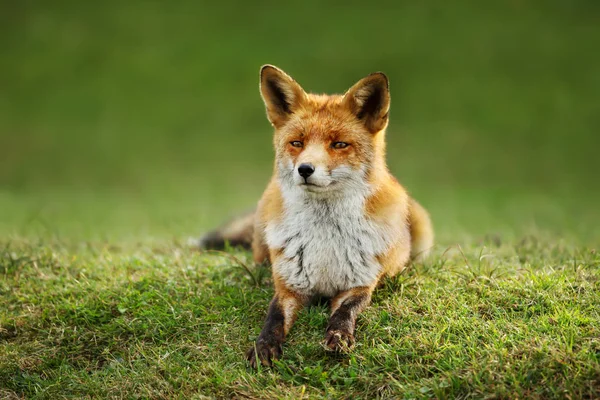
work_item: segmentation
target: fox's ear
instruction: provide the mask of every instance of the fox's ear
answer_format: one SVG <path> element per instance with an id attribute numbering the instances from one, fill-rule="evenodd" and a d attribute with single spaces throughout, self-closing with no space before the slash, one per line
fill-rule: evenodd
<path id="1" fill-rule="evenodd" d="M 270 65 L 265 65 L 261 68 L 260 75 L 260 87 L 261 95 L 265 103 L 268 118 L 272 125 L 277 128 L 281 127 L 306 99 L 306 94 L 299 84 L 288 75 L 277 67 Z"/>
<path id="2" fill-rule="evenodd" d="M 362 79 L 349 89 L 344 95 L 344 101 L 347 106 L 356 117 L 363 122 L 365 126 L 371 133 L 375 133 L 385 128 L 388 122 L 388 115 L 390 104 L 389 82 L 387 76 L 381 72 L 376 72 Z"/>

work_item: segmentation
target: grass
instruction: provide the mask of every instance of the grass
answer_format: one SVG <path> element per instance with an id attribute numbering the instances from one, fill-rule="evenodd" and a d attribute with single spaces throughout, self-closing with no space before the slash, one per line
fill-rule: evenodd
<path id="1" fill-rule="evenodd" d="M 600 255 L 600 190 L 598 176 L 600 66 L 598 1 L 458 1 L 347 3 L 342 6 L 309 0 L 298 4 L 233 2 L 74 2 L 59 0 L 52 2 L 10 2 L 0 5 L 0 320 L 0 398 L 432 398 L 600 398 Z M 269 62 L 288 70 L 308 91 L 340 92 L 371 71 L 383 70 L 390 76 L 392 97 L 388 146 L 389 168 L 432 213 L 438 242 L 432 258 L 384 284 L 358 322 L 356 350 L 346 355 L 327 354 L 321 346 L 327 319 L 327 307 L 316 306 L 303 311 L 284 348 L 284 357 L 273 370 L 250 371 L 242 355 L 258 334 L 272 293 L 268 268 L 252 265 L 249 254 L 231 248 L 227 254 L 201 254 L 188 248 L 185 241 L 255 203 L 272 171 L 271 134 L 257 90 L 258 67 Z"/>
<path id="2" fill-rule="evenodd" d="M 84 397 L 115 398 L 323 398 L 328 397 L 381 398 L 484 398 L 597 398 L 600 394 L 600 254 L 593 249 L 580 248 L 531 236 L 514 243 L 501 244 L 490 242 L 477 246 L 440 248 L 427 263 L 414 266 L 403 275 L 386 281 L 357 323 L 357 348 L 347 356 L 327 353 L 321 345 L 327 320 L 327 307 L 314 306 L 302 312 L 284 348 L 284 357 L 273 370 L 251 371 L 242 355 L 258 334 L 272 293 L 267 267 L 253 267 L 249 273 L 228 255 L 194 253 L 177 242 L 130 248 L 84 243 L 71 247 L 55 242 L 5 242 L 2 250 L 0 306 L 5 311 L 0 318 L 0 387 L 5 398 L 45 398 Z M 248 253 L 232 251 L 239 260 L 250 265 Z"/>

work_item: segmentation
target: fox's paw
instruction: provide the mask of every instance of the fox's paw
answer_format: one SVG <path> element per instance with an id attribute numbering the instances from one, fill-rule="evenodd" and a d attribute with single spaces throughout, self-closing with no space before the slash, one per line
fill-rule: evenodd
<path id="1" fill-rule="evenodd" d="M 353 348 L 355 341 L 354 337 L 352 333 L 341 330 L 327 330 L 325 340 L 325 345 L 327 349 L 338 352 L 344 352 L 348 351 Z"/>
<path id="2" fill-rule="evenodd" d="M 256 369 L 259 363 L 265 366 L 271 367 L 273 365 L 273 361 L 278 359 L 283 355 L 282 347 L 281 343 L 277 342 L 267 343 L 269 342 L 259 339 L 258 339 L 255 345 L 249 349 L 246 353 L 246 358 L 250 364 L 251 367 Z"/>

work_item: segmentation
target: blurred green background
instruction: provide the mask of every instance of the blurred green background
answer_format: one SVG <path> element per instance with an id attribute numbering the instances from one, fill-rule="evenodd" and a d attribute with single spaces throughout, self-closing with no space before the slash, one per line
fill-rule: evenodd
<path id="1" fill-rule="evenodd" d="M 198 233 L 255 203 L 270 176 L 272 163 L 271 132 L 258 91 L 259 66 L 268 62 L 283 68 L 311 92 L 342 92 L 369 72 L 383 70 L 391 80 L 392 108 L 388 137 L 390 169 L 432 213 L 442 243 L 488 235 L 519 235 L 542 231 L 591 243 L 600 237 L 599 132 L 600 110 L 600 1 L 432 1 L 324 2 L 162 1 L 129 2 L 108 0 L 103 2 L 61 1 L 2 1 L 0 10 L 0 235 L 118 240 L 148 238 L 181 238 Z"/>

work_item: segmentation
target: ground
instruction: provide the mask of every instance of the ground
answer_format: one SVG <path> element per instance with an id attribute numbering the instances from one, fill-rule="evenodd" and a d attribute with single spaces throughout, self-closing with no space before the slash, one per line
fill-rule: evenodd
<path id="1" fill-rule="evenodd" d="M 328 315 L 326 305 L 314 306 L 302 312 L 284 347 L 284 358 L 271 370 L 252 371 L 242 355 L 258 334 L 272 293 L 268 268 L 253 266 L 246 252 L 205 254 L 187 250 L 183 244 L 172 240 L 126 246 L 90 241 L 69 246 L 54 239 L 4 242 L 1 256 L 1 307 L 5 311 L 0 318 L 0 393 L 7 398 L 31 397 L 52 399 L 61 397 L 222 398 L 380 397 L 501 398 L 597 398 L 600 394 L 600 255 L 592 249 L 574 246 L 552 237 L 530 236 L 505 244 L 500 237 L 481 238 L 481 242 L 439 248 L 427 263 L 415 265 L 399 277 L 385 281 L 357 323 L 357 347 L 349 354 L 328 354 L 322 344 Z"/>
<path id="2" fill-rule="evenodd" d="M 246 2 L 214 4 L 211 9 L 200 2 L 15 2 L 1 6 L 0 19 L 0 235 L 0 398 L 358 398 L 600 398 L 600 201 L 598 145 L 600 70 L 598 2 L 504 1 L 492 4 L 459 0 L 449 7 L 443 2 L 348 3 L 342 8 L 313 1 L 259 7 Z M 382 70 L 390 76 L 392 99 L 387 153 L 391 171 L 431 213 L 438 237 L 432 256 L 382 285 L 370 306 L 358 319 L 355 350 L 348 354 L 330 354 L 322 347 L 328 312 L 325 304 L 303 310 L 285 345 L 283 359 L 272 369 L 250 371 L 242 356 L 258 334 L 272 294 L 269 268 L 252 264 L 250 254 L 235 248 L 222 253 L 202 253 L 189 248 L 187 240 L 254 205 L 272 172 L 271 132 L 258 93 L 258 69 L 264 62 L 281 66 L 311 92 L 340 92 L 370 72 Z"/>

